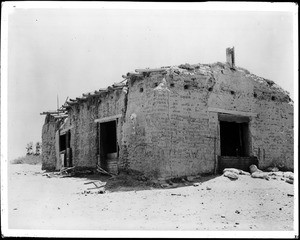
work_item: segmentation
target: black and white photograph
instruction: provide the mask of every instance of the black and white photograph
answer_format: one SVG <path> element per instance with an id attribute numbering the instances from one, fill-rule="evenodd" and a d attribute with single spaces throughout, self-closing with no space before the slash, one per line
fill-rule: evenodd
<path id="1" fill-rule="evenodd" d="M 1 232 L 3 237 L 96 238 L 116 237 L 125 238 L 299 238 L 298 152 L 298 4 L 290 2 L 156 2 L 64 2 L 60 1 L 38 2 L 2 1 L 1 32 Z"/>

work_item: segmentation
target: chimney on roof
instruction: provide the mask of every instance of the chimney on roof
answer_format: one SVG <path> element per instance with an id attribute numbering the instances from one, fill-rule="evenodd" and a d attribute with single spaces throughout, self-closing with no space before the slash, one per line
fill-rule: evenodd
<path id="1" fill-rule="evenodd" d="M 230 48 L 231 47 L 227 48 L 226 49 L 226 60 L 230 67 L 233 68 L 235 67 L 235 58 L 234 51 L 234 47 Z"/>

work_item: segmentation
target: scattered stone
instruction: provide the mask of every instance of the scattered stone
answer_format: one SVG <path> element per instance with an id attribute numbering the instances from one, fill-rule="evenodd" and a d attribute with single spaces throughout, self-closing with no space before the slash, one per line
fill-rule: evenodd
<path id="1" fill-rule="evenodd" d="M 239 175 L 241 170 L 233 168 L 225 168 L 223 171 L 223 173 L 230 172 L 235 173 L 233 174 Z"/>
<path id="2" fill-rule="evenodd" d="M 282 209 L 283 208 L 279 208 L 280 212 Z"/>
<path id="3" fill-rule="evenodd" d="M 251 174 L 255 172 L 262 172 L 262 170 L 258 169 L 256 165 L 251 165 L 249 168 Z"/>
<path id="4" fill-rule="evenodd" d="M 12 209 L 15 210 L 17 210 L 17 208 Z"/>
<path id="5" fill-rule="evenodd" d="M 288 192 L 287 196 L 292 197 L 295 195 L 293 194 L 289 194 Z"/>
<path id="6" fill-rule="evenodd" d="M 193 185 L 194 187 L 199 186 L 200 186 L 200 183 L 193 183 Z"/>
<path id="7" fill-rule="evenodd" d="M 98 193 L 100 194 L 104 194 L 105 192 L 105 190 L 99 190 Z"/>
<path id="8" fill-rule="evenodd" d="M 246 175 L 250 176 L 250 173 L 242 170 L 240 171 L 240 175 Z"/>
<path id="9" fill-rule="evenodd" d="M 239 225 L 239 223 L 237 222 L 234 224 Z"/>
<path id="10" fill-rule="evenodd" d="M 236 214 L 240 214 L 240 211 L 236 210 L 235 212 Z"/>
<path id="11" fill-rule="evenodd" d="M 269 180 L 270 176 L 269 178 L 268 173 L 265 173 L 261 171 L 259 172 L 253 172 L 251 175 L 252 178 L 259 178 Z"/>
<path id="12" fill-rule="evenodd" d="M 210 187 L 206 187 L 206 190 L 211 190 L 211 188 Z"/>
<path id="13" fill-rule="evenodd" d="M 282 177 L 283 176 L 283 172 L 279 171 L 277 172 L 269 172 L 268 175 L 271 176 Z"/>
<path id="14" fill-rule="evenodd" d="M 293 172 L 284 172 L 283 174 L 283 178 L 284 177 L 291 179 L 294 179 L 294 175 Z"/>
<path id="15" fill-rule="evenodd" d="M 294 180 L 290 179 L 286 179 L 285 181 L 290 184 L 293 184 Z"/>
<path id="16" fill-rule="evenodd" d="M 225 218 L 225 215 L 221 215 L 221 218 Z"/>
<path id="17" fill-rule="evenodd" d="M 239 175 L 235 173 L 230 171 L 226 171 L 223 175 L 225 177 L 227 177 L 232 180 L 236 180 L 240 177 L 237 176 Z"/>
<path id="18" fill-rule="evenodd" d="M 173 193 L 170 195 L 175 196 L 181 196 L 181 194 L 173 194 Z"/>

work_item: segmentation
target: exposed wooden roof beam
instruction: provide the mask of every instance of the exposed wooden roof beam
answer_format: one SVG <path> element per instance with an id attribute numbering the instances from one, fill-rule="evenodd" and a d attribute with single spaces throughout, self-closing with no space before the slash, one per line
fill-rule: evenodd
<path id="1" fill-rule="evenodd" d="M 52 110 L 54 111 L 48 111 L 40 113 L 40 115 L 54 114 L 57 114 L 65 112 L 64 110 L 56 110 L 58 111 Z"/>
<path id="2" fill-rule="evenodd" d="M 159 68 L 155 68 L 153 69 L 137 69 L 134 71 L 140 73 L 147 72 L 159 72 L 166 71 L 166 69 Z"/>

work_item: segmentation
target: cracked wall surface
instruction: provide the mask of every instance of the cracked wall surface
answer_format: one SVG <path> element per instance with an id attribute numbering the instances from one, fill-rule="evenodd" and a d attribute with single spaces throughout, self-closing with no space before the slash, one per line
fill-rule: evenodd
<path id="1" fill-rule="evenodd" d="M 146 172 L 151 176 L 172 177 L 205 173 L 210 173 L 214 172 L 215 155 L 220 155 L 219 128 L 218 113 L 208 110 L 212 108 L 236 112 L 240 114 L 258 115 L 251 117 L 249 129 L 251 146 L 250 154 L 259 158 L 260 167 L 264 168 L 270 165 L 283 165 L 289 169 L 293 169 L 293 105 L 287 93 L 270 81 L 251 75 L 246 69 L 232 69 L 226 64 L 217 63 L 210 65 L 183 65 L 166 69 L 166 73 L 153 72 L 143 77 L 134 78 L 129 84 L 128 106 L 126 116 L 128 120 L 124 126 L 124 140 L 128 153 L 128 167 L 138 171 Z M 135 114 L 136 118 L 135 122 L 129 121 L 131 114 Z"/>
<path id="2" fill-rule="evenodd" d="M 142 172 L 151 177 L 176 177 L 214 172 L 216 156 L 220 154 L 219 114 L 223 113 L 249 117 L 249 132 L 251 147 L 249 151 L 251 156 L 257 156 L 259 160 L 259 166 L 263 168 L 272 165 L 283 166 L 291 170 L 293 169 L 293 104 L 288 94 L 273 82 L 259 77 L 242 68 L 229 66 L 223 63 L 213 64 L 183 64 L 176 67 L 166 67 L 158 69 L 146 69 L 126 74 L 127 83 L 124 87 L 106 91 L 83 100 L 78 100 L 68 108 L 68 119 L 63 128 L 70 128 L 71 134 L 71 145 L 74 165 L 82 167 L 95 167 L 97 163 L 97 149 L 99 134 L 95 120 L 119 115 L 117 127 L 117 138 L 119 150 L 118 163 L 119 170 L 134 170 Z M 46 150 L 53 162 L 53 138 L 49 137 L 54 131 L 54 126 L 44 124 L 43 131 Z"/>
<path id="3" fill-rule="evenodd" d="M 42 170 L 55 170 L 56 166 L 56 150 L 55 141 L 56 131 L 58 130 L 59 126 L 59 122 L 53 117 L 49 115 L 47 115 L 45 119 L 45 122 L 42 128 Z"/>
<path id="4" fill-rule="evenodd" d="M 73 154 L 73 162 L 74 166 L 83 167 L 96 167 L 97 161 L 97 146 L 99 138 L 97 124 L 95 120 L 120 114 L 124 111 L 125 99 L 125 93 L 121 90 L 115 90 L 107 93 L 101 96 L 97 96 L 79 104 L 74 106 L 69 112 L 69 118 L 70 118 L 72 127 L 71 132 L 71 146 Z M 117 132 L 118 140 L 121 141 L 121 128 L 123 120 L 124 119 L 120 118 L 117 125 Z M 121 142 L 118 142 L 119 147 Z"/>

